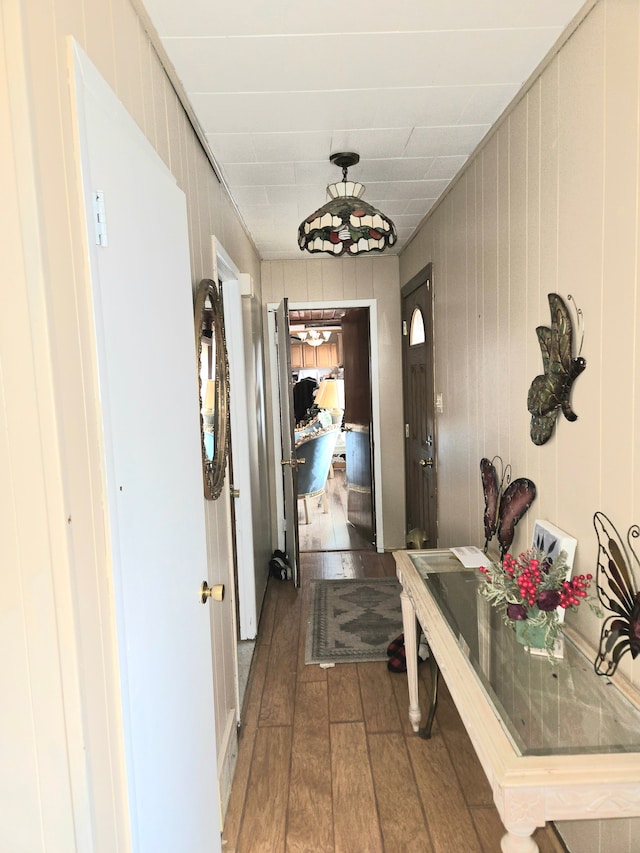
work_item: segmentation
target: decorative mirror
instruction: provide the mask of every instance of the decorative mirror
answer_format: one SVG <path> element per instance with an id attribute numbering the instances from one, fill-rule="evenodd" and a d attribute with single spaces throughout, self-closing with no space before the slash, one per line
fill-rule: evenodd
<path id="1" fill-rule="evenodd" d="M 198 370 L 201 435 L 204 489 L 205 499 L 216 499 L 220 496 L 224 481 L 229 443 L 229 373 L 221 298 L 215 283 L 212 279 L 203 279 L 198 286 L 195 301 L 195 334 Z"/>

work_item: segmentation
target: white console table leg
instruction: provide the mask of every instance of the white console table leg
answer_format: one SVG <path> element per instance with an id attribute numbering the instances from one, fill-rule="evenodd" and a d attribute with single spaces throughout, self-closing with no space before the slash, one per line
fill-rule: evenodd
<path id="1" fill-rule="evenodd" d="M 501 850 L 505 853 L 539 853 L 539 849 L 537 844 L 532 837 L 532 833 L 536 830 L 534 826 L 528 834 L 517 834 L 508 831 L 501 840 Z M 528 830 L 523 830 L 524 833 Z"/>
<path id="2" fill-rule="evenodd" d="M 414 606 L 404 589 L 401 593 L 401 602 L 406 659 L 409 699 L 409 719 L 414 732 L 418 732 L 421 719 L 421 714 L 418 701 L 417 626 Z"/>

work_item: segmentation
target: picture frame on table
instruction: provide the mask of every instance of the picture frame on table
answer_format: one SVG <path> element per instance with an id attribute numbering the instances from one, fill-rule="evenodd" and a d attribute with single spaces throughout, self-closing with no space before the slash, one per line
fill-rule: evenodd
<path id="1" fill-rule="evenodd" d="M 578 540 L 549 521 L 537 519 L 534 523 L 532 539 L 532 547 L 540 550 L 547 554 L 553 561 L 563 550 L 566 556 L 567 568 L 566 580 L 571 577 Z M 557 613 L 559 623 L 564 621 L 566 611 L 562 608 L 558 608 Z"/>

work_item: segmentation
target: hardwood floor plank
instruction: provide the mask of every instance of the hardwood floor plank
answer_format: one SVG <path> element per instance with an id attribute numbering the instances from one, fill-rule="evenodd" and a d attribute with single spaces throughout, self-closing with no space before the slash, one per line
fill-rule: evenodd
<path id="1" fill-rule="evenodd" d="M 368 742 L 376 796 L 385 851 L 402 851 L 402 853 L 432 853 L 432 848 L 406 747 L 405 738 L 399 734 L 374 734 L 368 736 Z"/>
<path id="2" fill-rule="evenodd" d="M 239 834 L 251 769 L 256 732 L 255 726 L 242 729 L 238 747 L 238 755 L 229 802 L 225 818 L 222 836 L 222 840 L 225 853 L 236 853 Z"/>
<path id="3" fill-rule="evenodd" d="M 277 585 L 275 579 L 269 579 L 260 616 L 257 638 L 257 645 L 265 644 L 270 645 L 273 629 L 277 599 Z"/>
<path id="4" fill-rule="evenodd" d="M 364 721 L 357 668 L 357 664 L 351 664 L 345 663 L 326 670 L 328 686 L 329 710 L 329 721 L 334 722 L 347 722 Z"/>
<path id="5" fill-rule="evenodd" d="M 283 853 L 284 847 L 290 773 L 290 759 L 292 740 L 292 727 L 281 727 L 257 728 L 243 814 L 237 845 L 237 853 Z"/>
<path id="6" fill-rule="evenodd" d="M 333 831 L 331 762 L 329 738 L 327 683 L 307 683 L 298 686 L 295 710 L 287 823 L 286 848 L 287 853 L 304 853 L 309 850 L 318 853 L 334 853 Z"/>
<path id="7" fill-rule="evenodd" d="M 275 620 L 259 717 L 259 726 L 269 725 L 276 726 L 292 724 L 297 676 L 299 645 L 300 601 L 298 592 L 291 583 L 281 583 L 280 593 L 278 598 Z"/>
<path id="8" fill-rule="evenodd" d="M 326 491 L 328 512 L 324 514 L 314 498 L 310 499 L 310 524 L 305 524 L 302 503 L 298 504 L 299 542 L 301 551 L 342 551 L 372 549 L 371 543 L 365 540 L 361 535 L 347 520 L 347 499 L 346 476 L 344 470 L 337 470 L 334 477 L 327 480 Z"/>
<path id="9" fill-rule="evenodd" d="M 315 552 L 303 553 L 300 554 L 300 572 L 304 577 L 307 582 L 312 579 L 318 579 L 323 577 L 324 555 L 320 550 Z M 301 583 L 301 588 L 304 589 L 307 585 Z"/>
<path id="10" fill-rule="evenodd" d="M 437 714 L 439 718 L 439 730 L 445 742 L 467 804 L 471 806 L 493 806 L 493 796 L 491 788 L 452 699 L 447 691 L 443 690 L 440 698 Z"/>
<path id="11" fill-rule="evenodd" d="M 481 845 L 483 853 L 493 853 L 500 850 L 500 843 L 505 831 L 498 814 L 495 808 L 479 807 L 470 808 L 471 813 Z"/>
<path id="12" fill-rule="evenodd" d="M 483 853 L 461 789 L 444 741 L 439 735 L 427 741 L 417 737 L 408 738 L 407 743 L 412 765 L 433 845 L 434 853 L 451 853 L 459 850 L 468 853 Z"/>
<path id="13" fill-rule="evenodd" d="M 266 679 L 270 650 L 270 646 L 257 644 L 253 656 L 245 698 L 242 710 L 242 727 L 257 727 L 263 691 Z"/>
<path id="14" fill-rule="evenodd" d="M 323 556 L 323 579 L 340 579 L 344 577 L 350 577 L 350 575 L 345 575 L 343 569 L 343 556 L 342 552 L 326 552 Z"/>
<path id="15" fill-rule="evenodd" d="M 362 570 L 362 562 L 359 556 L 359 552 L 353 551 L 346 552 L 341 552 L 340 556 L 343 576 L 346 578 L 359 578 L 364 577 Z"/>
<path id="16" fill-rule="evenodd" d="M 336 853 L 383 853 L 383 849 L 364 725 L 360 723 L 338 723 L 330 725 L 335 849 Z"/>
<path id="17" fill-rule="evenodd" d="M 408 714 L 409 704 L 408 685 L 406 673 L 396 673 L 391 675 L 391 681 L 400 715 L 400 720 L 403 732 L 408 736 L 412 735 L 413 731 Z M 423 714 L 423 723 L 425 722 L 431 693 L 430 680 L 425 681 L 419 676 L 418 683 L 418 702 Z M 438 729 L 438 719 L 436 715 L 433 727 L 434 734 Z M 419 673 L 427 668 L 428 671 L 428 665 L 425 664 L 419 667 Z"/>
<path id="18" fill-rule="evenodd" d="M 357 663 L 364 718 L 367 733 L 402 731 L 402 726 L 399 710 L 391 680 L 394 676 L 388 671 L 386 662 Z"/>

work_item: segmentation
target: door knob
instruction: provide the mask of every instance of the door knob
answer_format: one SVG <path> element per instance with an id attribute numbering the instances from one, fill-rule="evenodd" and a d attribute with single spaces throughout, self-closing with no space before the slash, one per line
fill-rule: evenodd
<path id="1" fill-rule="evenodd" d="M 209 588 L 207 581 L 206 580 L 202 582 L 200 590 L 201 601 L 204 605 L 210 597 L 211 598 L 216 601 L 222 601 L 224 598 L 224 590 L 225 592 L 224 584 L 217 584 Z"/>
<path id="2" fill-rule="evenodd" d="M 305 463 L 305 458 L 299 458 L 295 459 L 294 458 L 287 460 L 285 459 L 281 460 L 281 465 L 284 466 L 290 465 L 294 470 L 300 464 Z"/>
<path id="3" fill-rule="evenodd" d="M 420 466 L 423 467 L 430 467 L 430 468 L 434 466 L 434 459 L 432 458 L 425 459 L 421 458 L 419 461 Z"/>

